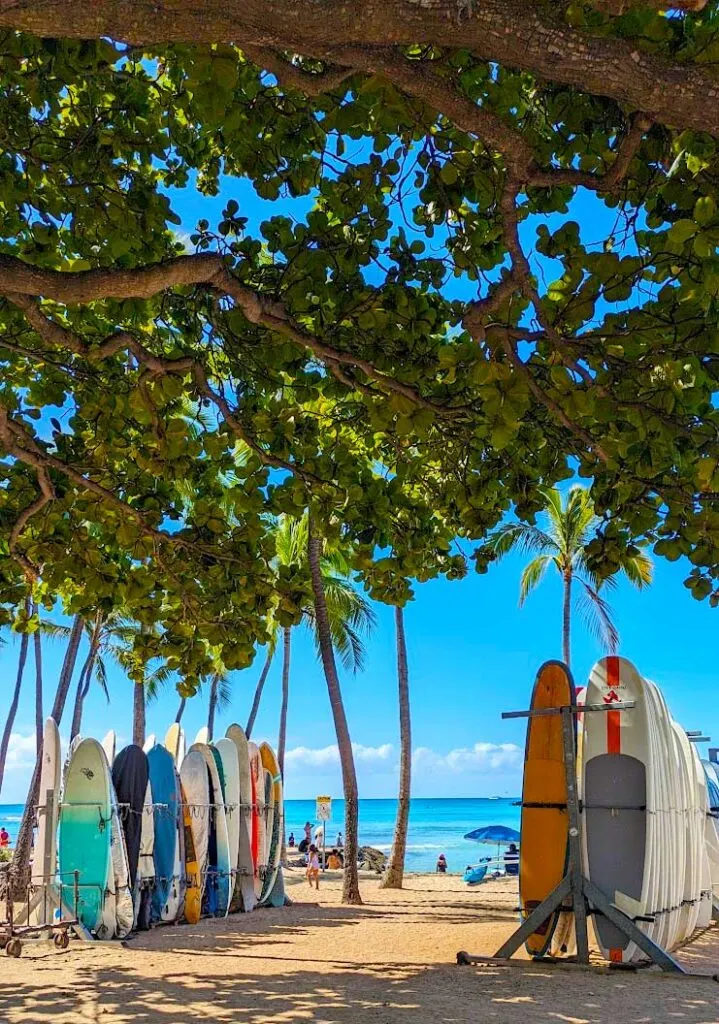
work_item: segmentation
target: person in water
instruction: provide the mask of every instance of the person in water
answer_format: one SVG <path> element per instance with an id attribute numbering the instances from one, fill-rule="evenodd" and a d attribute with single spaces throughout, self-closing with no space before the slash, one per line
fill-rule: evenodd
<path id="1" fill-rule="evenodd" d="M 519 871 L 519 853 L 515 843 L 511 843 L 507 851 L 504 856 L 504 860 L 505 870 L 507 875 L 518 875 Z"/>
<path id="2" fill-rule="evenodd" d="M 444 854 L 442 852 L 437 859 L 436 868 L 436 872 L 441 873 L 447 873 L 447 862 Z"/>
<path id="3" fill-rule="evenodd" d="M 315 888 L 319 890 L 319 881 L 320 865 L 318 852 L 315 845 L 311 843 L 308 853 L 308 860 L 306 874 L 310 888 L 311 888 L 314 882 Z"/>
<path id="4" fill-rule="evenodd" d="M 0 848 L 5 848 L 9 847 L 10 841 L 10 837 L 8 832 L 3 825 L 0 829 Z"/>

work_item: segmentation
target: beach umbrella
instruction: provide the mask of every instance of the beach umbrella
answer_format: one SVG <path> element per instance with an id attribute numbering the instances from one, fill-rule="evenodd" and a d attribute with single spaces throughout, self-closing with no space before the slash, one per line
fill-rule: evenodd
<path id="1" fill-rule="evenodd" d="M 502 825 L 491 825 L 476 829 L 468 833 L 463 838 L 481 843 L 492 844 L 497 844 L 497 859 L 499 859 L 501 846 L 520 842 L 520 833 L 516 830 L 510 827 Z"/>

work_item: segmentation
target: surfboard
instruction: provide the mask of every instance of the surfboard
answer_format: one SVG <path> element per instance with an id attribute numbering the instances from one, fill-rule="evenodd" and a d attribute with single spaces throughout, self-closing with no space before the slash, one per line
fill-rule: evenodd
<path id="1" fill-rule="evenodd" d="M 174 764 L 171 756 L 164 746 L 155 744 L 147 754 L 153 802 L 154 834 L 154 844 L 153 853 L 155 881 L 152 897 L 152 921 L 173 920 L 172 913 L 179 905 L 178 879 L 176 877 L 179 812 Z"/>
<path id="2" fill-rule="evenodd" d="M 102 920 L 97 932 L 98 939 L 126 938 L 132 930 L 134 922 L 134 907 L 130 881 L 127 851 L 116 794 L 111 781 L 111 869 L 103 907 Z"/>
<path id="3" fill-rule="evenodd" d="M 224 785 L 225 808 L 228 834 L 230 873 L 230 907 L 234 894 L 238 870 L 241 814 L 240 805 L 240 775 L 237 749 L 233 741 L 227 737 L 223 737 L 214 744 L 217 753 L 221 759 Z"/>
<path id="4" fill-rule="evenodd" d="M 138 879 L 138 870 L 142 837 L 143 814 L 149 775 L 147 756 L 138 745 L 129 745 L 117 754 L 112 767 L 112 778 L 120 811 L 120 819 L 124 833 L 127 856 L 130 889 L 134 895 L 137 891 Z"/>
<path id="5" fill-rule="evenodd" d="M 656 834 L 659 824 L 654 778 L 648 769 L 653 763 L 647 693 L 643 680 L 632 663 L 615 655 L 600 660 L 591 671 L 586 704 L 634 701 L 636 707 L 623 711 L 584 715 L 584 772 L 583 776 L 585 869 L 588 876 L 610 901 L 633 914 L 650 913 L 663 907 L 652 905 L 663 896 L 652 886 L 659 873 L 651 870 L 651 852 L 657 849 Z M 605 957 L 613 962 L 629 962 L 637 953 L 635 945 L 606 918 L 595 914 L 593 921 L 599 944 Z"/>
<path id="6" fill-rule="evenodd" d="M 266 777 L 269 781 L 269 787 L 266 793 L 269 798 L 268 805 L 270 809 L 268 815 L 269 837 L 267 846 L 268 850 L 266 873 L 261 898 L 261 903 L 266 903 L 275 886 L 278 873 L 281 869 L 282 841 L 284 828 L 283 813 L 283 793 L 282 780 L 275 752 L 268 743 L 262 742 L 259 748 L 261 759 L 266 772 Z"/>
<path id="7" fill-rule="evenodd" d="M 519 883 L 521 915 L 524 919 L 557 887 L 566 872 L 568 847 L 568 818 L 561 715 L 528 718 L 522 801 Z M 540 668 L 534 685 L 530 707 L 535 710 L 574 704 L 574 688 L 570 672 L 562 662 L 548 661 Z M 550 944 L 559 916 L 556 911 L 526 942 L 527 951 L 534 956 L 543 956 Z"/>
<path id="8" fill-rule="evenodd" d="M 154 886 L 155 871 L 154 862 L 154 812 L 152 792 L 148 769 L 148 779 L 143 806 L 140 833 L 140 846 L 135 893 L 135 926 L 141 930 L 147 930 L 151 924 L 151 897 Z"/>
<path id="9" fill-rule="evenodd" d="M 143 750 L 148 754 L 156 744 L 157 746 L 157 742 L 155 734 L 150 734 L 146 739 L 143 745 Z"/>
<path id="10" fill-rule="evenodd" d="M 184 905 L 184 916 L 188 923 L 194 924 L 199 921 L 201 914 L 202 891 L 199 866 L 194 841 L 191 812 L 184 789 L 181 788 L 183 817 L 186 883 Z"/>
<path id="11" fill-rule="evenodd" d="M 199 898 L 201 907 L 207 871 L 211 813 L 209 794 L 208 768 L 203 754 L 198 750 L 191 749 L 183 760 L 180 773 L 185 799 L 183 820 L 186 828 L 188 815 L 192 834 L 194 854 L 198 872 Z M 186 844 L 186 859 L 188 854 Z M 194 914 L 194 907 L 190 912 Z"/>
<path id="12" fill-rule="evenodd" d="M 195 743 L 187 754 L 198 750 L 204 758 L 208 771 L 211 790 L 210 799 L 212 805 L 212 826 L 209 843 L 206 889 L 212 889 L 206 901 L 208 912 L 221 916 L 227 916 L 231 895 L 231 868 L 229 852 L 229 841 L 222 783 L 218 769 L 219 754 L 207 744 Z"/>
<path id="13" fill-rule="evenodd" d="M 239 725 L 233 724 L 227 730 L 226 736 L 234 743 L 237 751 L 239 770 L 240 805 L 239 826 L 239 846 L 238 869 L 233 900 L 233 909 L 238 907 L 247 913 L 254 908 L 256 901 L 254 886 L 254 865 L 252 857 L 252 820 L 253 802 L 248 745 L 244 731 Z"/>
<path id="14" fill-rule="evenodd" d="M 103 739 L 101 744 L 106 755 L 110 767 L 111 769 L 115 758 L 116 748 L 116 735 L 115 730 L 110 729 Z"/>
<path id="15" fill-rule="evenodd" d="M 248 740 L 248 748 L 252 786 L 253 807 L 252 816 L 252 852 L 254 871 L 254 887 L 256 899 L 260 898 L 263 886 L 263 877 L 261 873 L 264 859 L 265 841 L 265 819 L 264 772 L 258 747 L 252 742 Z"/>
<path id="16" fill-rule="evenodd" d="M 70 908 L 74 908 L 74 871 L 79 873 L 78 916 L 83 925 L 94 933 L 101 924 L 103 908 L 111 870 L 111 818 L 112 812 L 110 775 L 106 757 L 101 745 L 94 739 L 86 738 L 77 745 L 68 765 L 59 819 L 59 868 L 63 902 Z"/>
<path id="17" fill-rule="evenodd" d="M 31 883 L 35 886 L 40 886 L 46 881 L 50 883 L 54 882 L 57 868 L 57 848 L 56 841 L 61 799 L 61 756 L 59 730 L 52 717 L 45 719 L 43 735 L 43 751 L 40 778 L 38 818 L 38 826 L 33 853 L 31 873 Z M 44 923 L 50 909 L 42 903 L 31 910 L 30 923 L 35 924 Z M 52 808 L 48 814 L 45 801 L 48 790 L 53 794 Z M 46 844 L 49 856 L 45 864 Z"/>
<path id="18" fill-rule="evenodd" d="M 164 745 L 171 754 L 176 765 L 179 769 L 184 759 L 185 753 L 185 744 L 186 744 L 184 731 L 178 723 L 173 723 L 169 728 L 165 736 Z"/>
<path id="19" fill-rule="evenodd" d="M 194 743 L 199 744 L 209 745 L 210 742 L 209 737 L 209 731 L 207 727 L 203 725 L 198 731 L 196 735 Z"/>

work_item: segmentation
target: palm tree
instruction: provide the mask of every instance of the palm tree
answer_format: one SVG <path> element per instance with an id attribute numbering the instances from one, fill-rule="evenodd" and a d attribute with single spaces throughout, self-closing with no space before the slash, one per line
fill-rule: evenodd
<path id="1" fill-rule="evenodd" d="M 356 673 L 362 670 L 364 662 L 363 632 L 369 632 L 376 620 L 371 605 L 350 583 L 351 568 L 342 551 L 336 548 L 325 550 L 319 562 L 333 647 L 347 668 Z M 307 567 L 308 555 L 308 514 L 296 520 L 286 515 L 279 517 L 276 534 L 276 560 L 279 565 Z M 280 772 L 284 777 L 284 767 L 291 658 L 292 627 L 285 625 L 282 629 L 283 646 L 282 696 L 277 753 Z M 302 621 L 312 630 L 319 657 L 321 653 L 315 600 L 311 600 L 302 610 Z"/>
<path id="2" fill-rule="evenodd" d="M 10 738 L 17 713 L 24 674 L 30 635 L 27 629 L 21 634 L 18 663 L 13 693 L 0 744 L 0 792 L 2 787 Z M 25 603 L 25 626 L 31 614 L 31 601 L 29 597 Z"/>
<path id="3" fill-rule="evenodd" d="M 11 867 L 12 887 L 16 898 L 24 900 L 30 875 L 30 856 L 35 809 L 38 802 L 42 753 L 41 749 L 37 757 L 30 785 Z M 83 626 L 83 621 L 80 615 L 75 615 L 69 635 L 68 644 L 51 712 L 51 717 L 60 725 L 76 662 Z"/>
<path id="4" fill-rule="evenodd" d="M 260 677 L 257 684 L 249 717 L 247 723 L 245 731 L 247 738 L 250 739 L 259 708 L 264 686 L 271 666 L 275 651 L 276 639 L 274 635 L 268 646 L 268 650 Z"/>
<path id="5" fill-rule="evenodd" d="M 629 581 L 639 589 L 651 583 L 653 572 L 652 560 L 646 552 L 636 547 L 629 547 L 622 555 L 620 563 L 605 577 L 588 565 L 587 549 L 599 525 L 590 492 L 580 485 L 574 485 L 568 490 L 565 501 L 557 488 L 542 490 L 546 503 L 544 512 L 545 528 L 521 523 L 504 524 L 492 535 L 487 546 L 496 557 L 500 558 L 515 548 L 535 555 L 524 568 L 520 581 L 520 607 L 541 581 L 551 564 L 558 570 L 563 582 L 562 644 L 564 661 L 570 666 L 571 615 L 575 583 L 579 589 L 578 605 L 588 627 L 611 652 L 617 651 L 619 636 L 609 605 L 600 592 L 602 588 L 616 589 L 618 574 L 623 573 Z"/>
<path id="6" fill-rule="evenodd" d="M 408 667 L 403 610 L 400 606 L 395 606 L 395 613 L 399 712 L 400 728 L 400 766 L 397 814 L 392 846 L 389 861 L 382 884 L 383 888 L 402 889 L 410 805 L 411 783 L 411 721 L 409 691 Z"/>
<path id="7" fill-rule="evenodd" d="M 314 531 L 311 513 L 307 525 L 308 559 L 314 601 L 317 643 L 319 648 L 329 695 L 334 722 L 342 774 L 345 805 L 345 839 L 342 902 L 347 904 L 361 905 L 358 874 L 358 787 L 352 746 L 334 654 L 332 629 L 325 591 L 320 540 Z"/>

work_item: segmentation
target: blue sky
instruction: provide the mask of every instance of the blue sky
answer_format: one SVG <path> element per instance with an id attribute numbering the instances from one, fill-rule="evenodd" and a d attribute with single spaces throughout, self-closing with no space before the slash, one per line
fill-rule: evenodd
<path id="1" fill-rule="evenodd" d="M 416 796 L 518 795 L 520 785 L 525 723 L 501 721 L 500 711 L 526 707 L 536 671 L 544 659 L 561 656 L 561 594 L 558 582 L 549 576 L 521 610 L 517 604 L 521 556 L 511 556 L 484 576 L 470 575 L 461 582 L 434 581 L 416 588 L 416 597 L 406 611 L 413 714 Z M 715 699 L 718 613 L 695 601 L 681 584 L 691 565 L 657 561 L 655 585 L 641 594 L 622 583 L 612 601 L 621 635 L 621 653 L 635 661 L 641 673 L 661 684 L 676 719 L 688 729 L 702 729 L 719 740 L 719 708 Z M 352 738 L 355 744 L 361 797 L 395 796 L 398 741 L 393 612 L 378 605 L 378 625 L 368 644 L 366 670 L 359 678 L 343 673 L 343 687 Z M 307 631 L 295 629 L 289 715 L 286 784 L 289 798 L 312 797 L 321 792 L 341 796 L 341 784 L 326 686 Z M 275 203 L 259 200 L 247 182 L 223 180 L 220 197 L 204 197 L 190 189 L 171 197 L 189 235 L 200 216 L 215 225 L 227 200 L 236 197 L 253 233 L 264 218 L 281 213 L 302 216 L 311 205 L 311 198 Z M 23 800 L 34 757 L 33 664 L 29 665 L 0 802 Z M 117 668 L 110 667 L 111 705 L 98 690 L 90 690 L 82 733 L 100 737 L 114 727 L 122 746 L 131 736 L 131 687 Z M 217 736 L 234 720 L 245 723 L 262 661 L 262 651 L 252 669 L 233 675 L 233 704 L 218 717 Z M 571 212 L 581 223 L 583 236 L 589 240 L 605 237 L 615 216 L 594 197 L 579 196 Z M 255 735 L 276 743 L 281 669 L 279 656 L 270 672 Z M 575 618 L 572 666 L 578 686 L 583 684 L 594 661 L 604 653 Z M 18 645 L 16 638 L 0 650 L 1 679 L 0 724 L 4 719 L 14 679 Z M 148 711 L 148 731 L 163 736 L 176 711 L 178 696 L 170 689 Z M 63 655 L 61 642 L 45 642 L 45 707 L 49 709 Z M 184 724 L 191 739 L 207 715 L 206 697 L 197 697 L 189 703 Z M 72 702 L 71 694 L 61 732 L 67 736 Z M 528 244 L 535 225 L 523 226 L 524 242 Z"/>
<path id="2" fill-rule="evenodd" d="M 500 720 L 501 711 L 526 707 L 536 670 L 545 658 L 561 656 L 561 594 L 558 582 L 549 576 L 521 610 L 517 606 L 518 580 L 523 558 L 512 555 L 484 576 L 471 575 L 461 582 L 434 581 L 419 587 L 406 612 L 415 750 L 415 795 L 422 796 L 517 795 L 520 786 L 524 723 Z M 621 653 L 635 661 L 642 674 L 661 684 L 675 718 L 687 729 L 702 729 L 719 741 L 719 703 L 716 699 L 717 612 L 694 600 L 681 584 L 689 565 L 657 561 L 655 584 L 641 594 L 623 583 L 611 601 L 621 633 Z M 357 678 L 343 672 L 342 681 L 352 738 L 356 745 L 360 796 L 382 797 L 395 795 L 398 736 L 393 619 L 392 610 L 378 605 L 378 626 L 369 641 L 366 671 Z M 342 795 L 331 716 L 325 683 L 308 633 L 300 627 L 295 632 L 288 729 L 287 795 L 291 798 L 312 797 L 321 792 Z M 111 671 L 111 705 L 97 690 L 88 696 L 83 733 L 100 737 L 112 727 L 123 744 L 131 736 L 131 686 L 114 667 Z M 33 757 L 32 668 L 30 664 L 1 802 L 22 801 Z M 261 664 L 233 676 L 233 707 L 219 716 L 218 736 L 233 719 L 245 723 Z M 255 735 L 276 743 L 280 692 L 280 659 L 270 672 Z M 584 682 L 594 661 L 603 653 L 576 618 L 572 665 L 578 686 Z M 162 735 L 174 717 L 178 697 L 170 690 L 148 709 L 148 731 Z M 45 654 L 46 706 L 51 700 L 63 653 L 62 643 L 47 641 Z M 10 695 L 19 644 L 16 639 L 0 651 L 3 693 Z M 184 719 L 190 738 L 207 717 L 206 697 L 191 700 Z M 61 732 L 67 734 L 71 711 L 68 707 Z"/>

